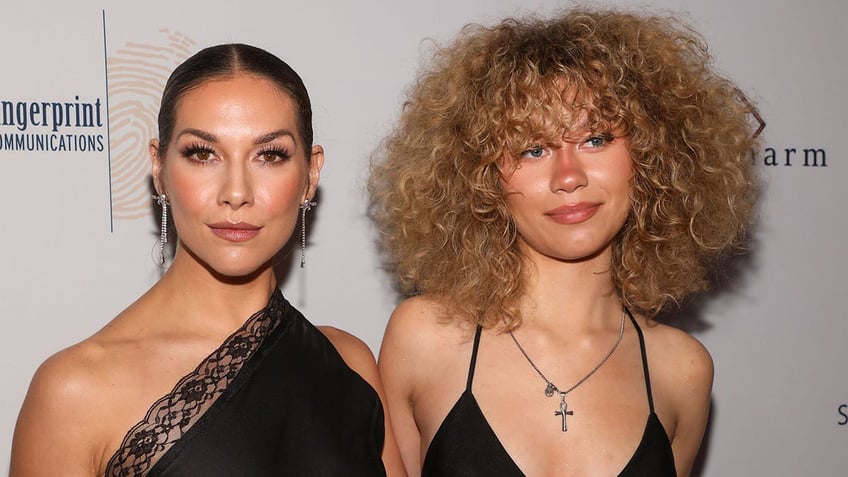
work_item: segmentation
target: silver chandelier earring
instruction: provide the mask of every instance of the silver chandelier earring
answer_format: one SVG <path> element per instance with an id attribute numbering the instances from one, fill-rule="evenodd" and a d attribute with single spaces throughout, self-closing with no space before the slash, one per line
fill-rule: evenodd
<path id="1" fill-rule="evenodd" d="M 311 200 L 307 198 L 299 207 L 301 212 L 301 256 L 300 267 L 303 268 L 305 264 L 306 233 L 306 216 L 307 212 L 317 205 L 317 202 Z"/>
<path id="2" fill-rule="evenodd" d="M 153 198 L 161 208 L 160 238 L 160 242 L 159 246 L 160 250 L 160 264 L 165 264 L 165 245 L 168 240 L 167 234 L 168 222 L 168 205 L 167 197 L 163 192 L 158 195 L 154 195 Z"/>

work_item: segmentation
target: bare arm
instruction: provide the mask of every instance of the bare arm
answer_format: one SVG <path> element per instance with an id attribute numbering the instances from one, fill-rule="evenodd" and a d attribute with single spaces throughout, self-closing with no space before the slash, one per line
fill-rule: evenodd
<path id="1" fill-rule="evenodd" d="M 685 477 L 690 475 L 702 441 L 709 416 L 710 402 L 714 368 L 712 360 L 707 350 L 696 340 L 688 335 L 672 348 L 674 354 L 668 358 L 667 364 L 671 370 L 667 378 L 666 385 L 677 411 L 677 421 L 672 438 L 672 444 L 678 476 Z"/>
<path id="2" fill-rule="evenodd" d="M 388 477 L 405 477 L 406 475 L 394 435 L 390 410 L 387 406 L 385 394 L 375 360 L 370 348 L 362 341 L 350 334 L 332 327 L 318 327 L 328 338 L 350 368 L 354 370 L 374 388 L 383 404 L 385 424 L 385 439 L 382 456 Z"/>
<path id="3" fill-rule="evenodd" d="M 423 463 L 423 445 L 419 427 L 414 414 L 415 383 L 419 381 L 419 366 L 428 366 L 428 355 L 438 354 L 438 350 L 432 349 L 427 353 L 430 333 L 425 330 L 425 324 L 434 321 L 426 304 L 420 299 L 412 299 L 401 303 L 392 315 L 387 327 L 380 350 L 379 367 L 386 391 L 386 397 L 393 420 L 394 431 L 407 473 L 412 477 L 420 476 Z"/>

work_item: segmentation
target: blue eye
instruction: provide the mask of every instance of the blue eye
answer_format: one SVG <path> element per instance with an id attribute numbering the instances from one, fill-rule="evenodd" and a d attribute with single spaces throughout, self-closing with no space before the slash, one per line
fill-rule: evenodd
<path id="1" fill-rule="evenodd" d="M 522 152 L 521 157 L 526 158 L 530 158 L 537 159 L 543 156 L 545 152 L 544 147 L 540 146 L 534 146 Z"/>
<path id="2" fill-rule="evenodd" d="M 591 148 L 598 148 L 602 147 L 606 145 L 614 139 L 611 134 L 600 134 L 602 135 L 593 136 L 584 141 L 584 144 Z"/>

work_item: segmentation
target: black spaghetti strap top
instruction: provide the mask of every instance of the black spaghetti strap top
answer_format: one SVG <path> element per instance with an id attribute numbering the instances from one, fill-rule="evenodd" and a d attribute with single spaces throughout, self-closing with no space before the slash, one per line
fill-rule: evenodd
<path id="1" fill-rule="evenodd" d="M 259 477 L 285 475 L 298 476 L 386 476 L 381 457 L 384 438 L 383 409 L 376 391 L 345 363 L 328 339 L 276 291 L 266 308 L 253 316 L 192 372 L 181 380 L 172 392 L 155 403 L 144 420 L 132 428 L 107 467 L 107 476 L 150 476 Z"/>
<path id="2" fill-rule="evenodd" d="M 466 388 L 439 428 L 429 447 L 423 463 L 422 477 L 455 476 L 459 477 L 494 476 L 510 477 L 525 476 L 503 447 L 482 412 L 472 392 L 472 385 L 477 355 L 482 329 L 478 326 L 474 339 Z M 633 456 L 618 477 L 675 477 L 676 473 L 671 445 L 667 435 L 658 417 L 655 413 L 643 333 L 628 309 L 628 315 L 636 330 L 639 340 L 649 407 L 649 413 L 642 438 Z"/>

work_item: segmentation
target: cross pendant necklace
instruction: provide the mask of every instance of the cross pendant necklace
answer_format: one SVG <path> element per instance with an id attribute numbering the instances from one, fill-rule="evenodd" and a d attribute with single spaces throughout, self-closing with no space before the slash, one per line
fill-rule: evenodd
<path id="1" fill-rule="evenodd" d="M 592 376 L 609 359 L 620 343 L 622 339 L 624 331 L 625 317 L 629 312 L 626 307 L 622 307 L 622 313 L 619 334 L 612 347 L 599 363 L 573 385 L 564 391 L 559 389 L 556 385 L 547 378 L 530 358 L 515 336 L 512 331 L 508 332 L 518 349 L 527 361 L 541 378 L 545 381 L 546 385 L 544 393 L 546 397 L 552 397 L 555 393 L 559 393 L 561 397 L 560 410 L 554 412 L 554 416 L 560 416 L 562 420 L 562 432 L 568 431 L 566 421 L 568 415 L 573 415 L 573 411 L 568 409 L 565 395 L 575 389 Z"/>
<path id="2" fill-rule="evenodd" d="M 566 393 L 560 391 L 561 398 L 560 407 L 560 411 L 555 411 L 554 416 L 561 416 L 562 422 L 562 430 L 563 432 L 567 431 L 567 423 L 566 421 L 567 415 L 573 415 L 573 411 L 569 410 L 567 405 L 566 398 Z"/>

